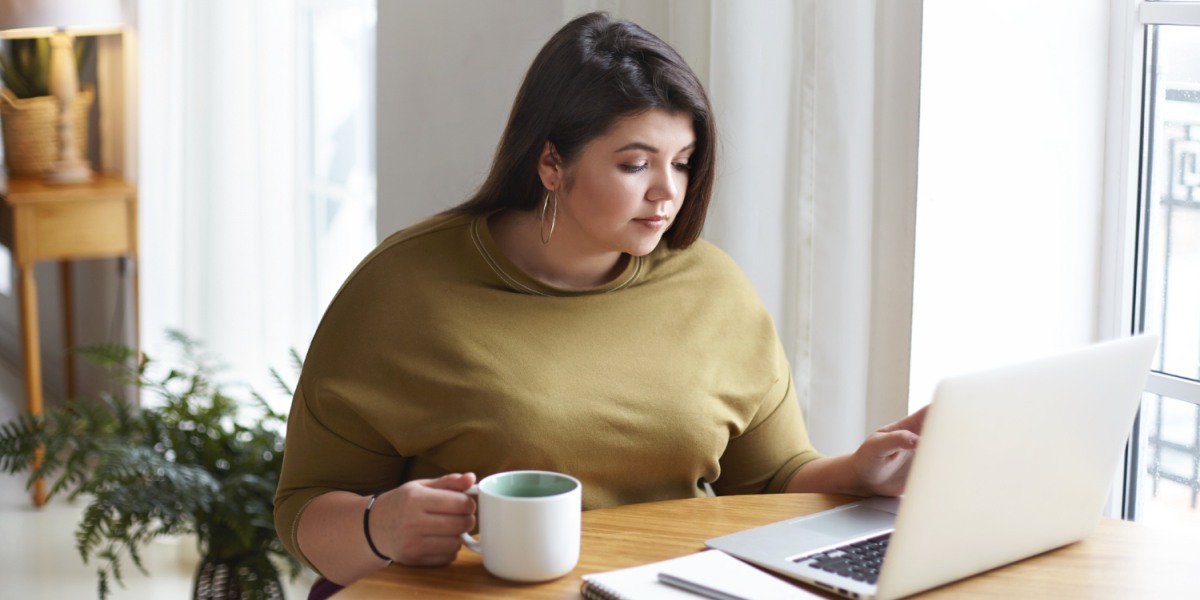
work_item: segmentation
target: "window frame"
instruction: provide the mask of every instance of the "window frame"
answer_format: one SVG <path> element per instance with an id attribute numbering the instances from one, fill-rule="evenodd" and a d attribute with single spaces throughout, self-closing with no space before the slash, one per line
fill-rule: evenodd
<path id="1" fill-rule="evenodd" d="M 1148 258 L 1144 250 L 1148 227 L 1145 204 L 1151 179 L 1148 152 L 1153 149 L 1152 128 L 1146 111 L 1154 97 L 1150 26 L 1200 26 L 1200 1 L 1113 0 L 1112 5 L 1110 68 L 1112 83 L 1110 87 L 1109 144 L 1107 157 L 1105 254 L 1101 333 L 1109 337 L 1140 333 L 1144 330 L 1145 280 Z M 1126 451 L 1119 489 L 1115 489 L 1113 501 L 1123 519 L 1135 520 L 1138 515 L 1138 481 L 1142 465 L 1140 456 L 1141 418 L 1139 410 Z M 1144 392 L 1200 405 L 1200 382 L 1152 370 L 1148 377 Z"/>

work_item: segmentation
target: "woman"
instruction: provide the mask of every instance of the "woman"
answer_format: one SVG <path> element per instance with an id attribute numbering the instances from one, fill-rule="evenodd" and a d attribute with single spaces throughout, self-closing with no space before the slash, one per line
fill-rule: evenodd
<path id="1" fill-rule="evenodd" d="M 540 469 L 567 472 L 584 482 L 584 509 L 698 495 L 808 491 L 895 495 L 901 492 L 924 413 L 918 413 L 874 433 L 855 454 L 825 458 L 810 446 L 773 323 L 745 277 L 725 254 L 699 238 L 713 187 L 716 135 L 711 108 L 697 77 L 673 49 L 636 25 L 594 12 L 571 21 L 550 39 L 533 62 L 519 92 L 488 177 L 474 197 L 458 207 L 389 237 L 360 264 L 334 299 L 315 335 L 294 398 L 276 510 L 277 529 L 287 548 L 331 581 L 343 585 L 392 562 L 439 566 L 455 560 L 460 534 L 474 527 L 474 501 L 464 493 L 479 477 L 503 470 Z"/>

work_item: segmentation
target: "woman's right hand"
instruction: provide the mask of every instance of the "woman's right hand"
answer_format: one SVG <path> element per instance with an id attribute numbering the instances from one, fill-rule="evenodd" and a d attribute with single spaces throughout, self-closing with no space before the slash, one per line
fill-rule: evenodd
<path id="1" fill-rule="evenodd" d="M 475 525 L 475 499 L 465 493 L 476 481 L 475 473 L 460 474 L 449 474 L 436 479 L 413 480 L 378 496 L 370 515 L 370 531 L 372 540 L 377 548 L 396 563 L 413 566 L 441 566 L 451 563 L 456 557 L 461 545 L 460 534 L 471 531 Z"/>
<path id="2" fill-rule="evenodd" d="M 474 528 L 475 499 L 465 493 L 476 481 L 475 473 L 447 475 L 436 479 L 414 480 L 379 495 L 371 509 L 368 521 L 372 541 L 379 552 L 400 564 L 439 566 L 453 562 L 462 543 L 458 535 Z M 295 532 L 297 545 L 309 563 L 327 579 L 339 585 L 346 585 L 387 565 L 386 561 L 371 551 L 364 536 L 363 526 L 364 512 L 370 498 L 353 492 L 341 490 L 324 493 L 310 501 L 302 511 Z"/>

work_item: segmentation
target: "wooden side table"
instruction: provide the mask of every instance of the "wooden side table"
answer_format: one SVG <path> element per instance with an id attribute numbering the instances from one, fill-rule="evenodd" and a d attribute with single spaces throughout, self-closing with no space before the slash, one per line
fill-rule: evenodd
<path id="1" fill-rule="evenodd" d="M 59 260 L 63 289 L 63 304 L 65 343 L 67 348 L 74 347 L 71 302 L 72 294 L 70 260 L 127 256 L 133 260 L 132 276 L 135 340 L 137 333 L 138 296 L 137 241 L 138 237 L 136 188 L 121 179 L 98 175 L 91 182 L 79 184 L 48 184 L 38 179 L 10 178 L 0 189 L 3 202 L 0 208 L 0 242 L 10 249 L 19 273 L 19 301 L 27 409 L 35 416 L 43 413 L 43 394 L 37 297 L 34 267 L 39 260 Z M 74 395 L 73 360 L 68 352 L 66 371 L 68 396 Z M 42 481 L 36 481 L 33 495 L 34 503 L 40 507 L 45 501 L 45 489 Z"/>

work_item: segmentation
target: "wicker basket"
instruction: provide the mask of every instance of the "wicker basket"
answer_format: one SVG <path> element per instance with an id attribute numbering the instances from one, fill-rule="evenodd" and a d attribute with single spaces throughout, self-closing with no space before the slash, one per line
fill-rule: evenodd
<path id="1" fill-rule="evenodd" d="M 9 176 L 26 176 L 39 177 L 51 169 L 59 159 L 57 125 L 58 103 L 53 97 L 47 96 L 18 99 L 6 89 L 0 88 L 0 124 L 2 128 L 5 162 Z M 79 91 L 72 107 L 76 124 L 76 144 L 79 149 L 79 156 L 86 156 L 88 137 L 88 119 L 90 107 L 94 98 L 94 90 L 89 86 Z"/>

